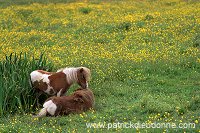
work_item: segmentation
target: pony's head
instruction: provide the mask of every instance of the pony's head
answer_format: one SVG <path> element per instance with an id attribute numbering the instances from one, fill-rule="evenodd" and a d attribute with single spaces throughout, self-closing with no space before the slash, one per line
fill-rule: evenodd
<path id="1" fill-rule="evenodd" d="M 80 102 L 80 103 L 84 103 L 88 109 L 93 107 L 95 103 L 95 100 L 93 92 L 88 88 L 89 89 L 84 89 L 80 88 L 76 90 L 73 95 L 74 95 L 74 100 Z"/>
<path id="2" fill-rule="evenodd" d="M 85 67 L 80 67 L 79 69 L 78 67 L 77 76 L 77 82 L 83 89 L 87 89 L 88 87 L 88 83 L 90 79 L 91 75 L 90 69 L 89 69 Z"/>

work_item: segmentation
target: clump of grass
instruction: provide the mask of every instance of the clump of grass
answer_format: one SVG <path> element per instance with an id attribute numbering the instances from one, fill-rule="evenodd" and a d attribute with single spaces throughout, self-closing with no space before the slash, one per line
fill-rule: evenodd
<path id="1" fill-rule="evenodd" d="M 22 10 L 24 9 L 20 10 L 19 9 L 18 14 L 25 18 L 27 18 L 34 12 L 31 10 Z"/>
<path id="2" fill-rule="evenodd" d="M 200 96 L 197 95 L 197 96 L 192 97 L 191 102 L 190 100 L 189 108 L 190 110 L 194 110 L 194 111 L 199 109 L 200 107 Z M 198 94 L 198 93 L 197 92 L 197 94 Z"/>
<path id="3" fill-rule="evenodd" d="M 138 28 L 142 28 L 146 25 L 145 21 L 141 20 L 142 21 L 138 21 L 135 23 Z"/>
<path id="4" fill-rule="evenodd" d="M 194 39 L 193 43 L 193 47 L 195 47 L 199 48 L 200 46 L 200 34 L 197 34 Z"/>
<path id="5" fill-rule="evenodd" d="M 119 25 L 119 29 L 125 30 L 129 31 L 127 30 L 130 30 L 131 26 L 131 23 L 129 22 L 124 22 L 120 24 Z"/>
<path id="6" fill-rule="evenodd" d="M 78 10 L 84 14 L 88 14 L 93 10 L 91 8 L 87 7 L 83 7 Z"/>
<path id="7" fill-rule="evenodd" d="M 35 95 L 32 88 L 30 87 L 29 82 L 29 75 L 31 71 L 38 69 L 43 69 L 48 71 L 52 70 L 53 66 L 52 63 L 48 62 L 46 58 L 45 58 L 43 54 L 40 55 L 39 59 L 34 58 L 33 56 L 31 60 L 30 57 L 28 57 L 26 53 L 22 54 L 21 52 L 19 55 L 15 54 L 9 54 L 11 55 L 5 57 L 5 60 L 1 61 L 0 64 L 0 74 L 1 72 L 0 79 L 0 116 L 6 115 L 12 113 L 10 114 L 17 112 L 26 112 L 32 110 L 34 102 L 35 102 Z"/>
<path id="8" fill-rule="evenodd" d="M 151 20 L 155 18 L 153 16 L 148 14 L 148 15 L 145 16 L 145 20 Z"/>
<path id="9" fill-rule="evenodd" d="M 136 108 L 141 108 L 141 110 L 145 113 L 159 113 L 168 112 L 172 112 L 175 107 L 172 106 L 175 106 L 168 103 L 171 101 L 169 101 L 166 96 L 165 98 L 163 94 L 163 97 L 159 96 L 157 96 L 150 94 L 145 93 L 138 102 L 137 104 L 136 102 Z"/>

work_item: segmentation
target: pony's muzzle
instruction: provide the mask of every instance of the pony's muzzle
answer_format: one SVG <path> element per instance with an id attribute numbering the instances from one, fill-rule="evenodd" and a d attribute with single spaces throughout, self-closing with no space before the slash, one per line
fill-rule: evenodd
<path id="1" fill-rule="evenodd" d="M 88 82 L 84 83 L 86 84 L 81 84 L 81 86 L 83 89 L 87 89 L 88 87 Z"/>

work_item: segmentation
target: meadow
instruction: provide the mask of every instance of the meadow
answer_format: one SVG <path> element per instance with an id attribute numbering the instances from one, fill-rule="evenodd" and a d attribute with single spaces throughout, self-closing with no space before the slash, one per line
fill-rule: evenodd
<path id="1" fill-rule="evenodd" d="M 200 4 L 198 0 L 169 0 L 165 1 L 153 0 L 122 0 L 106 1 L 94 0 L 90 1 L 60 0 L 23 0 L 9 1 L 0 0 L 0 7 L 0 72 L 8 76 L 7 71 L 13 74 L 12 82 L 5 76 L 0 77 L 0 85 L 1 89 L 0 94 L 0 132 L 91 132 L 161 132 L 165 133 L 172 132 L 200 132 L 200 88 Z M 40 109 L 32 109 L 34 98 L 31 94 L 31 89 L 28 83 L 28 76 L 31 70 L 42 68 L 49 70 L 55 71 L 60 68 L 69 66 L 85 66 L 91 69 L 92 73 L 92 77 L 89 86 L 94 92 L 96 100 L 95 108 L 93 110 L 80 114 L 65 116 L 41 118 L 32 118 L 32 114 Z M 107 128 L 87 128 L 86 123 L 94 123 L 133 123 L 142 122 L 150 124 L 153 123 L 194 123 L 196 128 L 163 128 L 159 129 L 153 128 L 113 128 L 108 130 Z M 13 103 L 2 103 L 5 92 L 1 91 L 9 89 L 11 93 L 7 95 L 14 99 Z M 14 58 L 18 58 L 20 63 L 17 67 L 9 67 L 16 63 L 9 59 L 11 52 Z M 3 112 L 2 104 L 7 105 L 11 104 L 12 108 Z M 75 85 L 69 90 L 68 94 L 72 93 L 79 85 Z M 22 102 L 20 100 L 21 97 L 27 99 Z M 41 54 L 44 54 L 44 61 Z M 19 93 L 18 89 L 23 89 Z M 23 63 L 20 62 L 21 58 Z"/>

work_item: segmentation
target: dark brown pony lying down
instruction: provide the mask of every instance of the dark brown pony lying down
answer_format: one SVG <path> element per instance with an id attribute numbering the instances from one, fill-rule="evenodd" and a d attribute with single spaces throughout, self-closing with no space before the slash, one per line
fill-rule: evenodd
<path id="1" fill-rule="evenodd" d="M 71 113 L 80 113 L 88 110 L 94 106 L 94 96 L 93 92 L 89 89 L 82 89 L 80 88 L 76 90 L 72 95 L 68 96 L 55 97 L 55 96 L 48 98 L 43 105 L 43 107 L 40 111 L 38 115 L 34 116 L 37 117 L 43 117 L 48 115 L 53 116 L 63 115 L 67 115 Z"/>

